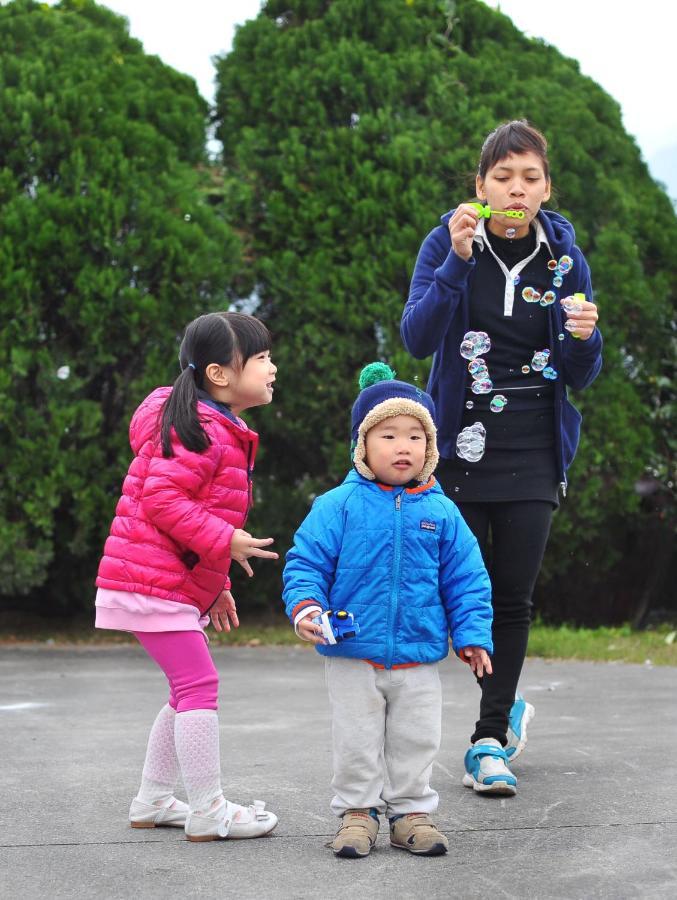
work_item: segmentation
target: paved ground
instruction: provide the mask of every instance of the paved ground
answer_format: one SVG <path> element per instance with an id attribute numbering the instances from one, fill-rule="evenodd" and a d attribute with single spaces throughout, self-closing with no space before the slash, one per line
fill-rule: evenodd
<path id="1" fill-rule="evenodd" d="M 323 846 L 337 826 L 328 810 L 330 767 L 328 713 L 321 660 L 310 650 L 291 648 L 216 649 L 215 658 L 222 677 L 221 727 L 224 782 L 234 800 L 264 798 L 281 820 L 272 837 L 255 841 L 190 844 L 174 829 L 131 830 L 125 817 L 140 774 L 148 727 L 165 699 L 163 678 L 139 650 L 129 647 L 79 650 L 0 648 L 0 792 L 4 826 L 0 843 L 0 893 L 6 898 L 166 898 L 170 897 L 307 898 L 496 898 L 648 900 L 677 897 L 677 669 L 605 664 L 527 662 L 521 687 L 537 709 L 528 749 L 515 765 L 520 791 L 515 799 L 483 799 L 460 784 L 462 758 L 480 695 L 466 668 L 450 660 L 443 664 L 445 731 L 434 783 L 441 797 L 438 821 L 451 840 L 447 857 L 420 859 L 389 847 L 383 826 L 375 852 L 366 860 L 338 860 Z"/>

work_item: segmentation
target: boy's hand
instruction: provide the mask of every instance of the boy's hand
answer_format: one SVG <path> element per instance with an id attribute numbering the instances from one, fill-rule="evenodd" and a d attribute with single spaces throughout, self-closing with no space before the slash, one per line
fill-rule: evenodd
<path id="1" fill-rule="evenodd" d="M 326 644 L 327 642 L 323 636 L 321 625 L 312 621 L 313 617 L 319 615 L 316 613 L 310 613 L 301 619 L 297 624 L 297 633 L 303 640 L 308 641 L 314 644 Z"/>
<path id="2" fill-rule="evenodd" d="M 461 649 L 459 653 L 460 659 L 469 665 L 476 676 L 481 678 L 485 674 L 492 675 L 492 667 L 490 657 L 484 649 L 477 647 L 467 647 Z"/>
<path id="3" fill-rule="evenodd" d="M 220 594 L 217 600 L 211 608 L 209 612 L 212 624 L 217 632 L 223 631 L 227 632 L 231 630 L 231 623 L 234 628 L 239 627 L 239 620 L 237 615 L 235 601 L 230 591 L 224 589 Z"/>
<path id="4" fill-rule="evenodd" d="M 261 549 L 272 544 L 274 539 L 270 538 L 260 539 L 255 538 L 247 532 L 241 529 L 235 529 L 232 536 L 230 549 L 232 559 L 238 562 L 250 577 L 254 574 L 248 561 L 248 558 L 254 556 L 262 558 L 274 559 L 278 559 L 278 554 L 274 552 Z"/>

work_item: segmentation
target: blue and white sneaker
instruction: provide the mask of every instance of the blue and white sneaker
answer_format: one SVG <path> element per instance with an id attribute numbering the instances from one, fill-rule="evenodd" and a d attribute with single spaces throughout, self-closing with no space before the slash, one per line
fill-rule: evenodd
<path id="1" fill-rule="evenodd" d="M 535 714 L 534 707 L 524 700 L 522 696 L 518 694 L 510 710 L 507 733 L 507 743 L 505 747 L 506 757 L 511 761 L 517 758 L 527 744 L 527 727 Z"/>
<path id="2" fill-rule="evenodd" d="M 466 754 L 464 761 L 466 772 L 463 777 L 463 784 L 467 787 L 471 787 L 478 792 L 506 796 L 512 796 L 516 794 L 517 780 L 507 767 L 507 756 L 499 741 L 493 738 L 485 738 L 476 741 Z"/>

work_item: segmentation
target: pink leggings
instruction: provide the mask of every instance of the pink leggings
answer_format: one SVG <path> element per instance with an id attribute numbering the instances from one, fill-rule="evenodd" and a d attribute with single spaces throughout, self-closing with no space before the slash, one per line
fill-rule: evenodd
<path id="1" fill-rule="evenodd" d="M 177 713 L 198 709 L 218 709 L 218 674 L 210 655 L 204 635 L 198 631 L 177 631 L 175 632 L 134 632 L 135 636 L 149 655 L 163 671 L 169 683 L 169 704 Z"/>

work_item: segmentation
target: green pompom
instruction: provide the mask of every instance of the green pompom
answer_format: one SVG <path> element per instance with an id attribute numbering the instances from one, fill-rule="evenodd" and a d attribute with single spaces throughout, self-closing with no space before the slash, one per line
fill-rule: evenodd
<path id="1" fill-rule="evenodd" d="M 386 364 L 382 362 L 375 362 L 369 364 L 362 369 L 359 378 L 359 383 L 360 391 L 379 382 L 394 379 L 396 373 Z"/>

